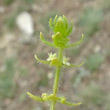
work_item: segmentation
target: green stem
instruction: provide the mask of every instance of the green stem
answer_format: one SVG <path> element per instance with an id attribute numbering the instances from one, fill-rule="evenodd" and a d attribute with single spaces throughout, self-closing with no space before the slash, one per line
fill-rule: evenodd
<path id="1" fill-rule="evenodd" d="M 55 79 L 54 80 L 53 93 L 56 97 L 57 96 L 58 86 L 59 81 L 59 77 L 62 65 L 60 66 L 56 66 Z M 58 59 L 61 63 L 62 62 L 63 56 L 63 49 L 61 47 L 59 50 Z M 50 107 L 50 110 L 55 110 L 55 106 L 56 102 L 55 100 L 52 100 Z"/>
<path id="2" fill-rule="evenodd" d="M 55 106 L 56 102 L 54 101 L 52 101 L 50 106 L 50 110 L 55 110 Z"/>
<path id="3" fill-rule="evenodd" d="M 59 76 L 61 67 L 57 66 L 59 67 L 56 67 L 55 80 L 54 81 L 53 94 L 55 94 L 56 96 L 58 88 Z"/>

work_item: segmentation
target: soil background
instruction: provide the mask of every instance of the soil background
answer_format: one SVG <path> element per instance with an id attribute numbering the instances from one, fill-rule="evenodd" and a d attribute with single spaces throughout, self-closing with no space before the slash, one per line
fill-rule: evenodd
<path id="1" fill-rule="evenodd" d="M 48 59 L 48 53 L 58 51 L 55 49 L 47 46 L 41 42 L 39 37 L 39 33 L 42 32 L 44 36 L 47 40 L 51 41 L 52 30 L 49 27 L 48 22 L 50 17 L 53 18 L 57 15 L 59 16 L 64 15 L 68 18 L 68 20 L 74 22 L 74 28 L 72 34 L 68 37 L 70 37 L 70 43 L 74 43 L 80 40 L 82 32 L 84 35 L 84 42 L 79 46 L 65 50 L 65 56 L 70 57 L 70 62 L 74 64 L 80 64 L 83 60 L 85 63 L 82 67 L 78 68 L 64 68 L 61 73 L 60 78 L 58 94 L 60 96 L 66 96 L 68 101 L 75 102 L 81 102 L 82 104 L 76 107 L 70 107 L 58 103 L 56 106 L 56 110 L 110 110 L 110 0 L 0 0 L 0 110 L 49 110 L 49 103 L 45 102 L 36 102 L 30 99 L 26 94 L 28 91 L 36 95 L 41 96 L 42 93 L 51 93 L 52 91 L 54 76 L 54 68 L 46 65 L 40 64 L 35 60 L 34 56 L 35 54 L 41 59 Z M 33 34 L 30 36 L 24 34 L 19 28 L 16 22 L 19 15 L 24 12 L 31 16 L 33 25 Z M 24 21 L 22 25 L 28 23 Z"/>

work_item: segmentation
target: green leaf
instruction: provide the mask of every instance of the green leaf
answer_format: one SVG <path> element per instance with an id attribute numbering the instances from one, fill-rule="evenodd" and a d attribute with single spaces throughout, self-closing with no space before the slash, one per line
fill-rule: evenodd
<path id="1" fill-rule="evenodd" d="M 49 23 L 50 28 L 53 30 L 54 30 L 52 19 L 53 18 L 50 18 Z"/>
<path id="2" fill-rule="evenodd" d="M 36 101 L 45 101 L 40 97 L 32 95 L 30 92 L 27 92 L 27 95 L 32 99 Z"/>
<path id="3" fill-rule="evenodd" d="M 67 45 L 66 48 L 70 47 L 74 47 L 81 44 L 82 43 L 84 39 L 84 35 L 82 34 L 81 38 L 78 42 L 71 44 Z"/>
<path id="4" fill-rule="evenodd" d="M 45 64 L 49 64 L 49 62 L 44 60 L 40 60 L 35 54 L 35 59 L 39 62 Z"/>
<path id="5" fill-rule="evenodd" d="M 53 43 L 49 42 L 46 40 L 44 38 L 42 34 L 42 32 L 40 32 L 40 38 L 42 42 L 49 46 L 54 47 Z"/>

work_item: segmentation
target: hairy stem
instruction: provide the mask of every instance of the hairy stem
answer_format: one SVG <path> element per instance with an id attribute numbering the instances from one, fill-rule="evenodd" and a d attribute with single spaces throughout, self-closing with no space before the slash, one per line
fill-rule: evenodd
<path id="1" fill-rule="evenodd" d="M 55 106 L 56 102 L 54 101 L 52 101 L 50 106 L 50 110 L 55 110 Z"/>
<path id="2" fill-rule="evenodd" d="M 58 86 L 59 81 L 59 77 L 62 65 L 58 66 L 57 65 L 56 69 L 54 83 L 53 89 L 53 93 L 56 97 L 57 96 Z M 59 50 L 58 59 L 61 63 L 62 62 L 63 56 L 63 49 L 61 47 Z M 55 100 L 52 100 L 50 107 L 50 110 L 55 110 L 55 106 L 56 102 Z"/>

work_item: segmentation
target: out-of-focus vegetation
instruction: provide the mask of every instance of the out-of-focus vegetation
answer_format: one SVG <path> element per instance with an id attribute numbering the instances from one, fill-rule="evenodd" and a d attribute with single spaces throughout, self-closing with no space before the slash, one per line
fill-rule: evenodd
<path id="1" fill-rule="evenodd" d="M 10 58 L 6 59 L 5 63 L 2 68 L 4 69 L 2 70 L 4 71 L 0 72 L 0 98 L 4 98 L 8 97 L 11 98 L 15 95 L 16 83 L 14 82 L 15 68 L 16 70 L 15 63 L 15 59 L 13 58 Z"/>
<path id="2" fill-rule="evenodd" d="M 96 71 L 100 66 L 103 62 L 104 60 L 104 56 L 100 55 L 102 54 L 96 53 L 94 54 L 90 54 L 92 55 L 88 56 L 86 63 L 86 67 L 92 72 Z"/>
<path id="3" fill-rule="evenodd" d="M 100 86 L 95 84 L 96 83 L 92 83 L 89 85 L 88 86 L 85 90 L 82 90 L 81 97 L 83 98 L 84 104 L 86 100 L 87 103 L 84 105 L 85 108 L 85 105 L 88 109 L 92 107 L 96 110 L 96 109 L 103 108 L 103 109 L 108 110 L 109 110 L 110 105 L 109 107 L 110 99 L 109 100 L 110 94 L 105 92 L 106 91 L 102 90 Z M 104 108 L 103 107 L 103 103 L 105 106 Z M 89 101 L 87 102 L 86 99 L 87 100 Z"/>
<path id="4" fill-rule="evenodd" d="M 84 107 L 90 108 L 90 105 L 92 108 L 92 105 L 94 109 L 95 107 L 98 108 L 99 107 L 100 108 L 103 104 L 106 105 L 108 105 L 106 103 L 108 100 L 108 96 L 107 98 L 108 94 L 104 93 L 103 89 L 102 91 L 101 89 L 98 84 L 97 86 L 95 83 L 92 83 L 88 85 L 88 87 L 83 90 L 82 89 L 81 96 L 82 98 L 84 102 L 83 101 Z M 106 107 L 106 109 L 110 109 L 108 108 Z"/>
<path id="5" fill-rule="evenodd" d="M 6 18 L 5 22 L 6 26 L 10 29 L 14 29 L 16 26 L 16 15 L 12 15 L 10 16 L 7 18 Z"/>
<path id="6" fill-rule="evenodd" d="M 10 5 L 15 1 L 13 0 L 4 0 L 4 2 L 6 5 Z"/>
<path id="7" fill-rule="evenodd" d="M 93 34 L 99 30 L 101 22 L 102 22 L 103 18 L 103 13 L 102 9 L 86 8 L 88 9 L 86 9 L 82 12 L 80 17 L 79 18 L 78 25 L 82 27 L 83 27 L 83 29 L 85 33 L 86 36 L 89 37 L 93 35 Z"/>

